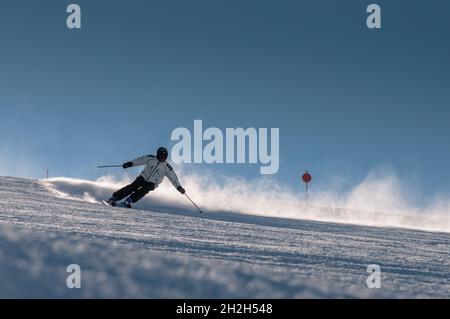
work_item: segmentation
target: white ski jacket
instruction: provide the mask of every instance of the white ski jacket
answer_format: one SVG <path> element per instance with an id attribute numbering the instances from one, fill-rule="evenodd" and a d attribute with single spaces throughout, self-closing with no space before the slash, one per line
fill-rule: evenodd
<path id="1" fill-rule="evenodd" d="M 181 186 L 179 182 L 178 178 L 173 168 L 167 161 L 161 162 L 153 155 L 148 155 L 137 158 L 132 161 L 133 166 L 139 166 L 146 165 L 145 169 L 144 169 L 140 175 L 147 181 L 155 184 L 155 189 L 161 183 L 166 176 L 175 187 Z"/>

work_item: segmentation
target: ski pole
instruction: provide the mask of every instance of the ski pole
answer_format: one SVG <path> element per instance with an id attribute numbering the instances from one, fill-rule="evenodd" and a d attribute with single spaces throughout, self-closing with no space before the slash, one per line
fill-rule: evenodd
<path id="1" fill-rule="evenodd" d="M 184 195 L 188 198 L 197 209 L 200 213 L 203 213 L 201 209 L 197 206 L 191 198 L 185 193 Z"/>
<path id="2" fill-rule="evenodd" d="M 96 166 L 95 168 L 99 169 L 100 168 L 113 168 L 122 167 L 122 165 L 106 165 L 102 166 Z"/>

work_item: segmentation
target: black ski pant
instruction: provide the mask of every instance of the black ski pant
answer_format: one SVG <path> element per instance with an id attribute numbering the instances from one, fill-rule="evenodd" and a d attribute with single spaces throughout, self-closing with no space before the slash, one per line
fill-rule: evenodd
<path id="1" fill-rule="evenodd" d="M 141 199 L 149 192 L 155 190 L 155 183 L 147 182 L 142 176 L 138 176 L 134 182 L 124 187 L 113 194 L 113 196 L 117 201 L 121 200 L 130 195 L 132 202 L 135 203 Z"/>

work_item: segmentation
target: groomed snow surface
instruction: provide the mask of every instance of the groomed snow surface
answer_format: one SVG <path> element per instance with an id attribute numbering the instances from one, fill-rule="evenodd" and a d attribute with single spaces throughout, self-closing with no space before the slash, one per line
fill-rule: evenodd
<path id="1" fill-rule="evenodd" d="M 111 194 L 111 188 L 81 182 L 70 188 L 68 183 L 0 177 L 0 298 L 117 298 L 325 298 L 448 298 L 450 294 L 450 234 L 443 232 L 428 232 L 397 228 L 381 228 L 268 217 L 222 212 L 208 212 L 201 215 L 188 207 L 177 209 L 163 208 L 132 210 L 105 207 L 97 202 Z M 66 266 L 77 263 L 81 269 L 81 289 L 69 289 L 66 285 Z M 380 265 L 382 273 L 380 289 L 370 289 L 366 286 L 367 268 L 371 264 Z"/>

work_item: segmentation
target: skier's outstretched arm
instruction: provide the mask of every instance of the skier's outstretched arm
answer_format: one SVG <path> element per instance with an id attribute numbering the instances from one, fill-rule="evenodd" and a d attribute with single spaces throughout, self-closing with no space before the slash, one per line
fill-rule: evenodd
<path id="1" fill-rule="evenodd" d="M 166 164 L 166 175 L 170 181 L 178 191 L 182 194 L 186 193 L 185 192 L 184 188 L 181 185 L 178 179 L 177 175 L 173 169 L 170 164 Z"/>
<path id="2" fill-rule="evenodd" d="M 152 155 L 145 155 L 147 156 L 142 156 L 135 159 L 131 161 L 127 162 L 122 165 L 124 169 L 135 166 L 139 166 L 146 165 L 148 161 L 155 157 Z"/>

